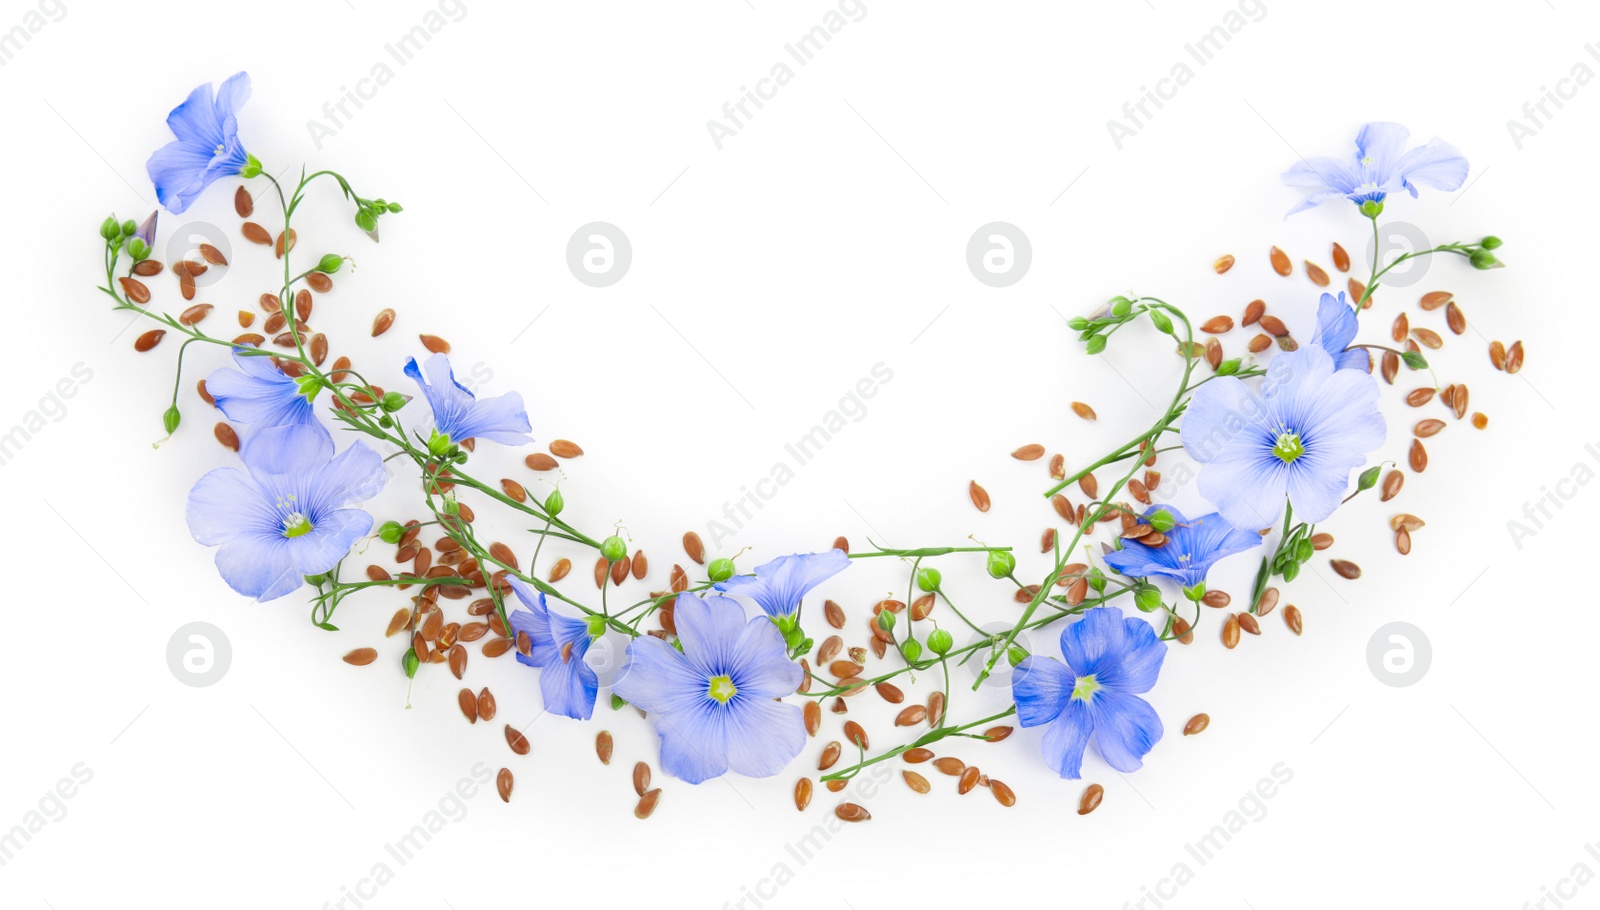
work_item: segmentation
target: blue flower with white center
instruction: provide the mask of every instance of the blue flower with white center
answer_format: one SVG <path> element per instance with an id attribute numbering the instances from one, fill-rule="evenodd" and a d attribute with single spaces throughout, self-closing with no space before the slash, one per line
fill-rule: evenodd
<path id="1" fill-rule="evenodd" d="M 803 748 L 806 738 L 801 708 L 775 700 L 793 693 L 802 681 L 803 671 L 789 659 L 782 635 L 767 617 L 747 619 L 743 608 L 733 599 L 714 595 L 704 599 L 688 593 L 678 595 L 673 613 L 681 651 L 661 639 L 643 635 L 629 644 L 626 661 L 613 688 L 616 694 L 648 713 L 661 740 L 661 766 L 668 773 L 689 783 L 700 783 L 731 770 L 754 778 L 780 773 Z"/>
<path id="2" fill-rule="evenodd" d="M 757 567 L 754 575 L 741 575 L 713 585 L 717 590 L 727 594 L 749 597 L 769 616 L 775 618 L 792 616 L 798 609 L 804 596 L 818 585 L 849 567 L 852 560 L 842 550 L 832 549 L 823 553 L 797 554 L 780 557 Z"/>
<path id="3" fill-rule="evenodd" d="M 336 456 L 330 434 L 318 425 L 289 425 L 264 428 L 249 435 L 241 455 L 246 470 L 223 468 L 206 473 L 192 488 L 187 505 L 187 524 L 197 543 L 219 547 L 214 561 L 224 580 L 237 592 L 268 602 L 300 588 L 304 577 L 329 571 L 371 527 L 373 519 L 366 511 L 348 507 L 377 495 L 387 480 L 382 458 L 358 441 Z"/>
<path id="4" fill-rule="evenodd" d="M 1366 463 L 1366 454 L 1383 443 L 1387 428 L 1377 405 L 1379 391 L 1375 377 L 1358 369 L 1335 370 L 1333 358 L 1320 346 L 1309 345 L 1275 357 L 1259 392 L 1236 377 L 1219 377 L 1205 382 L 1195 392 L 1185 412 L 1179 436 L 1187 454 L 1202 464 L 1198 479 L 1199 492 L 1235 527 L 1248 530 L 1271 527 L 1283 513 L 1286 497 L 1297 519 L 1312 523 L 1323 521 L 1335 511 L 1346 491 L 1351 470 Z"/>
<path id="5" fill-rule="evenodd" d="M 1140 695 L 1154 688 L 1167 648 L 1148 623 L 1136 618 L 1124 618 L 1119 608 L 1103 607 L 1091 609 L 1061 632 L 1060 643 L 1064 661 L 1030 654 L 1015 667 L 1012 690 L 1019 721 L 1022 727 L 1047 726 L 1041 743 L 1044 761 L 1063 778 L 1080 779 L 1083 756 L 1092 737 L 1106 763 L 1121 773 L 1140 769 L 1143 757 L 1163 735 L 1163 726 L 1156 712 Z"/>
<path id="6" fill-rule="evenodd" d="M 218 179 L 252 171 L 259 172 L 260 165 L 245 151 L 238 138 L 237 112 L 249 99 L 251 89 L 248 73 L 240 72 L 228 78 L 214 94 L 210 83 L 197 87 L 184 102 L 172 110 L 166 122 L 177 139 L 155 152 L 147 162 L 147 170 L 162 205 L 175 214 L 182 214 L 207 187 Z"/>
<path id="7" fill-rule="evenodd" d="M 459 443 L 467 439 L 482 439 L 507 445 L 522 445 L 532 441 L 529 435 L 531 428 L 520 393 L 514 391 L 497 397 L 477 400 L 472 392 L 457 382 L 446 354 L 435 354 L 419 367 L 415 358 L 408 358 L 403 372 L 418 384 L 425 396 L 433 412 L 435 437 L 429 448 L 446 447 L 451 442 Z"/>
<path id="8" fill-rule="evenodd" d="M 1347 302 L 1345 293 L 1341 292 L 1336 296 L 1326 293 L 1321 295 L 1317 312 L 1317 325 L 1310 344 L 1321 346 L 1333 359 L 1337 370 L 1356 369 L 1371 372 L 1371 358 L 1365 349 L 1350 349 L 1358 330 L 1358 317 L 1354 308 Z"/>
<path id="9" fill-rule="evenodd" d="M 513 637 L 522 632 L 528 633 L 531 647 L 528 655 L 516 652 L 518 662 L 541 670 L 539 685 L 546 709 L 552 713 L 585 721 L 592 716 L 599 685 L 597 672 L 583 660 L 593 640 L 587 619 L 561 615 L 549 609 L 545 595 L 532 589 L 518 578 L 508 578 L 513 592 L 527 609 L 513 612 L 508 615 Z"/>
<path id="10" fill-rule="evenodd" d="M 1358 134 L 1354 158 L 1317 157 L 1303 160 L 1284 173 L 1282 179 L 1289 186 L 1311 189 L 1312 193 L 1287 213 L 1291 215 L 1335 199 L 1348 199 L 1371 217 L 1380 212 L 1387 194 L 1404 190 L 1417 197 L 1419 185 L 1443 191 L 1454 191 L 1464 183 L 1469 167 L 1468 162 L 1455 147 L 1436 138 L 1421 146 L 1405 150 L 1409 129 L 1397 123 L 1376 122 L 1365 125 Z"/>
<path id="11" fill-rule="evenodd" d="M 1143 514 L 1146 522 L 1159 511 L 1167 512 L 1175 523 L 1165 534 L 1163 546 L 1153 547 L 1133 538 L 1121 540 L 1122 549 L 1105 554 L 1104 561 L 1125 576 L 1134 577 L 1162 576 L 1174 579 L 1188 589 L 1205 581 L 1208 570 L 1222 558 L 1261 546 L 1262 539 L 1257 532 L 1237 529 L 1215 512 L 1190 520 L 1173 506 L 1153 505 Z"/>
<path id="12" fill-rule="evenodd" d="M 283 373 L 267 356 L 247 354 L 243 349 L 235 348 L 234 359 L 237 369 L 221 368 L 206 376 L 206 389 L 215 401 L 218 408 L 231 420 L 249 425 L 251 432 L 264 427 L 297 424 L 316 424 L 315 412 L 311 402 L 302 391 L 298 380 Z"/>

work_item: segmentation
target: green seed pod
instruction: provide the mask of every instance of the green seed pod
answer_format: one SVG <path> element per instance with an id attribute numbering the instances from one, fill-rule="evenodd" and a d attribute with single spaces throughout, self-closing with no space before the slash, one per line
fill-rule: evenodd
<path id="1" fill-rule="evenodd" d="M 942 656 L 949 653 L 953 645 L 953 636 L 949 631 L 939 628 L 930 633 L 927 638 L 927 647 L 937 655 Z"/>
<path id="2" fill-rule="evenodd" d="M 134 220 L 129 219 L 121 223 L 120 230 L 122 235 L 132 237 L 137 231 L 137 225 Z"/>
<path id="3" fill-rule="evenodd" d="M 1097 593 L 1104 593 L 1107 584 L 1104 572 L 1099 567 L 1093 567 L 1090 571 L 1087 578 L 1089 586 Z"/>
<path id="4" fill-rule="evenodd" d="M 1498 249 L 1503 243 L 1502 239 L 1494 235 L 1487 235 L 1480 242 L 1480 246 L 1484 249 L 1491 250 Z"/>
<path id="5" fill-rule="evenodd" d="M 1089 321 L 1082 317 L 1074 317 L 1068 321 L 1067 325 L 1071 330 L 1081 332 L 1089 327 Z"/>
<path id="6" fill-rule="evenodd" d="M 408 649 L 403 656 L 402 661 L 402 665 L 407 678 L 414 678 L 420 664 L 420 660 L 414 649 Z"/>
<path id="7" fill-rule="evenodd" d="M 1381 465 L 1376 465 L 1362 472 L 1358 479 L 1358 489 L 1364 491 L 1372 488 L 1377 484 L 1381 470 Z"/>
<path id="8" fill-rule="evenodd" d="M 1000 579 L 1010 576 L 1016 565 L 1016 558 L 1009 551 L 993 551 L 988 554 L 987 565 L 987 571 L 993 578 Z"/>
<path id="9" fill-rule="evenodd" d="M 1173 335 L 1174 329 L 1173 324 L 1170 318 L 1164 313 L 1158 310 L 1149 310 L 1149 315 L 1152 322 L 1158 330 L 1165 334 Z"/>
<path id="10" fill-rule="evenodd" d="M 708 578 L 714 582 L 726 581 L 735 574 L 735 567 L 733 561 L 727 558 L 718 558 L 711 561 L 708 566 Z"/>
<path id="11" fill-rule="evenodd" d="M 915 662 L 920 659 L 922 652 L 922 646 L 916 639 L 909 639 L 902 645 L 902 653 L 905 659 L 909 662 Z"/>
<path id="12" fill-rule="evenodd" d="M 121 228 L 114 216 L 108 216 L 102 223 L 100 227 L 100 234 L 104 239 L 109 240 L 115 239 L 119 236 Z"/>
<path id="13" fill-rule="evenodd" d="M 919 568 L 916 575 L 916 582 L 919 589 L 924 592 L 932 592 L 938 590 L 942 580 L 942 575 L 937 568 Z"/>
<path id="14" fill-rule="evenodd" d="M 172 406 L 165 411 L 163 417 L 163 423 L 166 431 L 170 436 L 178 427 L 181 420 L 181 415 L 176 406 Z"/>
<path id="15" fill-rule="evenodd" d="M 326 254 L 320 260 L 316 268 L 317 271 L 330 274 L 338 272 L 344 263 L 344 258 L 335 254 Z"/>
<path id="16" fill-rule="evenodd" d="M 564 497 L 559 488 L 551 493 L 545 500 L 544 507 L 547 514 L 552 517 L 558 516 L 564 508 Z"/>
<path id="17" fill-rule="evenodd" d="M 1135 595 L 1135 603 L 1139 610 L 1149 613 L 1160 609 L 1162 605 L 1162 596 L 1160 590 L 1156 587 L 1147 585 L 1138 589 Z"/>
<path id="18" fill-rule="evenodd" d="M 586 619 L 587 633 L 591 639 L 597 639 L 601 637 L 605 634 L 607 626 L 606 618 L 602 616 L 590 616 Z"/>
<path id="19" fill-rule="evenodd" d="M 150 251 L 148 246 L 142 238 L 135 237 L 130 240 L 128 247 L 129 255 L 136 261 L 141 261 L 148 258 Z"/>
<path id="20" fill-rule="evenodd" d="M 1362 215 L 1371 219 L 1375 219 L 1383 212 L 1384 206 L 1382 200 L 1367 200 L 1360 205 L 1359 209 Z"/>
<path id="21" fill-rule="evenodd" d="M 601 547 L 601 554 L 608 562 L 615 563 L 620 561 L 627 556 L 627 544 L 623 539 L 613 534 L 603 541 Z"/>
<path id="22" fill-rule="evenodd" d="M 1298 575 L 1300 570 L 1300 564 L 1297 562 L 1289 562 L 1283 566 L 1282 572 L 1282 576 L 1285 582 L 1293 582 Z"/>
<path id="23" fill-rule="evenodd" d="M 1086 350 L 1088 354 L 1093 355 L 1101 353 L 1106 349 L 1107 343 L 1105 336 L 1097 334 L 1089 338 L 1086 344 Z"/>
<path id="24" fill-rule="evenodd" d="M 1295 556 L 1298 562 L 1304 563 L 1310 560 L 1314 553 L 1314 546 L 1312 542 L 1309 538 L 1303 538 L 1297 543 Z"/>
<path id="25" fill-rule="evenodd" d="M 876 618 L 876 623 L 879 628 L 885 631 L 889 631 L 894 628 L 896 621 L 895 615 L 891 610 L 883 609 L 878 614 Z"/>
<path id="26" fill-rule="evenodd" d="M 379 532 L 379 536 L 382 541 L 391 545 L 396 544 L 405 533 L 405 529 L 401 524 L 393 520 L 385 522 L 380 528 Z"/>
<path id="27" fill-rule="evenodd" d="M 389 413 L 393 413 L 397 412 L 405 407 L 409 399 L 402 393 L 395 391 L 388 391 L 383 396 L 381 400 L 381 406 L 384 411 Z"/>
<path id="28" fill-rule="evenodd" d="M 1149 517 L 1148 522 L 1151 526 L 1163 534 L 1173 529 L 1176 525 L 1176 521 L 1172 513 L 1165 509 L 1159 509 Z"/>
<path id="29" fill-rule="evenodd" d="M 1494 254 L 1485 249 L 1480 249 L 1470 254 L 1469 261 L 1474 268 L 1481 270 L 1488 270 L 1503 266 Z"/>

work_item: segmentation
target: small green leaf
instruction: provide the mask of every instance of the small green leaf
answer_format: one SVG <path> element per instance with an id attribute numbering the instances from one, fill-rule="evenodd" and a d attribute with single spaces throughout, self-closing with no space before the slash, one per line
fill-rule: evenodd
<path id="1" fill-rule="evenodd" d="M 1404 362 L 1410 369 L 1415 370 L 1427 369 L 1428 365 L 1426 358 L 1418 351 L 1408 351 L 1403 353 L 1402 358 Z"/>

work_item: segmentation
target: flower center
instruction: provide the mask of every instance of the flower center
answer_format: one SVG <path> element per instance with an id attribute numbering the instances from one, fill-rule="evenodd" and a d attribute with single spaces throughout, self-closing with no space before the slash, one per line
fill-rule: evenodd
<path id="1" fill-rule="evenodd" d="M 714 677 L 709 680 L 707 693 L 709 697 L 724 705 L 736 694 L 737 690 L 729 676 L 723 675 Z"/>
<path id="2" fill-rule="evenodd" d="M 1370 167 L 1374 162 L 1374 158 L 1370 155 L 1362 158 L 1360 163 L 1364 166 Z"/>
<path id="3" fill-rule="evenodd" d="M 1273 454 L 1286 464 L 1291 464 L 1305 453 L 1305 448 L 1297 432 L 1290 430 L 1286 430 L 1279 434 L 1272 450 Z"/>
<path id="4" fill-rule="evenodd" d="M 216 146 L 215 153 L 216 155 L 220 155 L 224 154 L 225 150 L 225 146 L 221 144 Z"/>
<path id="5" fill-rule="evenodd" d="M 1093 696 L 1101 687 L 1094 675 L 1092 674 L 1077 678 L 1071 695 L 1071 699 L 1086 702 L 1090 702 Z"/>
<path id="6" fill-rule="evenodd" d="M 301 512 L 292 512 L 283 518 L 283 533 L 286 538 L 292 539 L 305 535 L 313 529 L 313 525 L 307 517 Z"/>

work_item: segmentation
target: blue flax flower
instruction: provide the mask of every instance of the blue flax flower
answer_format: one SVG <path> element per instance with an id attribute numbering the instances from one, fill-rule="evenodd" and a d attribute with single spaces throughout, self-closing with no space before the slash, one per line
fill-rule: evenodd
<path id="1" fill-rule="evenodd" d="M 544 594 L 533 590 L 517 578 L 508 578 L 513 591 L 527 609 L 510 613 L 508 617 L 513 636 L 525 631 L 530 639 L 531 647 L 528 656 L 517 652 L 517 660 L 523 664 L 540 669 L 540 687 L 546 709 L 552 713 L 584 721 L 592 716 L 599 686 L 597 672 L 583 660 L 592 642 L 587 620 L 562 615 L 549 610 Z"/>
<path id="2" fill-rule="evenodd" d="M 1121 549 L 1105 555 L 1103 560 L 1125 576 L 1136 577 L 1162 576 L 1174 579 L 1188 589 L 1204 581 L 1209 568 L 1220 559 L 1260 546 L 1262 540 L 1258 532 L 1236 529 L 1215 512 L 1190 520 L 1173 506 L 1153 505 L 1143 514 L 1146 521 L 1158 511 L 1168 512 L 1176 523 L 1165 535 L 1165 543 L 1159 547 L 1151 547 L 1136 539 L 1123 539 Z"/>
<path id="3" fill-rule="evenodd" d="M 723 593 L 749 597 L 768 615 L 774 618 L 792 616 L 800 606 L 803 597 L 818 585 L 849 567 L 851 560 L 842 550 L 832 549 L 823 553 L 797 554 L 780 557 L 756 568 L 754 575 L 741 575 L 716 584 L 715 588 Z"/>
<path id="4" fill-rule="evenodd" d="M 789 660 L 782 635 L 767 617 L 746 620 L 744 609 L 733 599 L 713 595 L 704 599 L 687 592 L 677 597 L 674 616 L 681 652 L 663 640 L 645 635 L 633 640 L 613 691 L 648 714 L 661 738 L 661 765 L 666 772 L 689 783 L 699 783 L 731 770 L 754 778 L 778 774 L 801 751 L 806 739 L 801 708 L 775 700 L 793 693 L 803 679 L 800 667 Z"/>
<path id="5" fill-rule="evenodd" d="M 1311 194 L 1289 211 L 1291 215 L 1335 199 L 1347 199 L 1367 212 L 1364 203 L 1374 203 L 1373 214 L 1379 211 L 1387 194 L 1404 190 L 1416 198 L 1419 185 L 1443 191 L 1454 191 L 1463 184 L 1469 169 L 1468 162 L 1455 147 L 1436 138 L 1421 146 L 1405 150 L 1409 130 L 1400 124 L 1377 122 L 1364 125 L 1357 138 L 1355 155 L 1351 158 L 1317 157 L 1302 161 L 1283 174 L 1284 184 L 1312 190 Z"/>
<path id="6" fill-rule="evenodd" d="M 1357 369 L 1367 372 L 1371 372 L 1371 359 L 1366 349 L 1350 349 L 1358 330 L 1358 314 L 1347 301 L 1345 293 L 1341 292 L 1336 296 L 1326 293 L 1321 295 L 1317 312 L 1317 324 L 1311 344 L 1320 346 L 1333 358 L 1336 370 Z"/>
<path id="7" fill-rule="evenodd" d="M 169 114 L 167 122 L 176 139 L 155 152 L 147 163 L 147 170 L 162 205 L 175 214 L 181 214 L 212 183 L 223 177 L 242 174 L 248 166 L 259 168 L 239 142 L 236 113 L 250 97 L 250 82 L 247 73 L 241 72 L 228 78 L 214 94 L 211 84 L 199 86 Z"/>
<path id="8" fill-rule="evenodd" d="M 1167 648 L 1146 621 L 1124 617 L 1119 608 L 1103 607 L 1087 610 L 1081 618 L 1062 631 L 1060 645 L 1065 662 L 1032 654 L 1019 663 L 1013 678 L 1013 696 L 1022 727 L 1048 726 L 1041 741 L 1044 761 L 1064 778 L 1079 779 L 1085 750 L 1092 737 L 1105 761 L 1118 772 L 1139 770 L 1143 757 L 1163 735 L 1163 725 L 1153 708 L 1138 695 L 1150 691 L 1157 679 Z"/>
<path id="9" fill-rule="evenodd" d="M 205 546 L 219 546 L 214 562 L 223 578 L 234 590 L 264 602 L 298 590 L 305 576 L 330 571 L 356 541 L 370 530 L 373 519 L 367 512 L 346 507 L 377 495 L 387 479 L 381 457 L 358 441 L 336 457 L 329 432 L 315 424 L 268 427 L 250 435 L 241 454 L 246 470 L 223 468 L 206 473 L 192 488 L 187 505 L 187 521 L 194 539 Z"/>
<path id="10" fill-rule="evenodd" d="M 1326 519 L 1337 508 L 1348 484 L 1350 470 L 1365 463 L 1365 454 L 1382 444 L 1387 431 L 1377 405 L 1377 379 L 1360 370 L 1335 370 L 1333 358 L 1320 346 L 1311 345 L 1275 357 L 1259 392 L 1235 377 L 1217 378 L 1199 386 L 1186 410 L 1180 436 L 1186 452 L 1203 465 L 1198 478 L 1199 491 L 1229 523 L 1244 530 L 1270 527 L 1282 513 L 1286 496 L 1297 519 L 1314 523 Z"/>
<path id="11" fill-rule="evenodd" d="M 205 380 L 207 392 L 213 397 L 218 408 L 231 420 L 249 425 L 252 431 L 265 427 L 295 424 L 316 424 L 314 406 L 301 391 L 298 381 L 279 370 L 267 356 L 247 354 L 237 347 L 234 352 L 234 359 L 238 369 L 222 368 L 211 373 Z"/>
<path id="12" fill-rule="evenodd" d="M 482 439 L 507 445 L 519 445 L 531 442 L 529 435 L 531 428 L 520 393 L 514 391 L 497 397 L 477 400 L 472 392 L 456 382 L 446 354 L 434 354 L 420 366 L 414 358 L 408 358 L 403 372 L 418 384 L 432 409 L 437 436 L 459 443 L 467 439 Z"/>

